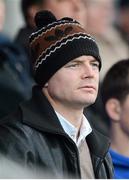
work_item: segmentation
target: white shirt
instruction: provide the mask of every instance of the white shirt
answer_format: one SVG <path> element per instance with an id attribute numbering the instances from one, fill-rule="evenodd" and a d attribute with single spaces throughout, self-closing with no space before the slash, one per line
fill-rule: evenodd
<path id="1" fill-rule="evenodd" d="M 86 136 L 88 136 L 92 131 L 92 129 L 86 117 L 83 115 L 82 123 L 80 129 L 79 137 L 77 139 L 78 132 L 77 128 L 74 127 L 69 121 L 65 119 L 62 115 L 55 111 L 60 122 L 64 130 L 76 144 L 79 148 L 79 146 L 81 143 L 81 142 L 85 140 Z"/>

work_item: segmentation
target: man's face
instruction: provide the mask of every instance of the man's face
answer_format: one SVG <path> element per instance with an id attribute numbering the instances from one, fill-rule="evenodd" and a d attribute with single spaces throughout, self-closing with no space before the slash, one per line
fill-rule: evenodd
<path id="1" fill-rule="evenodd" d="M 99 79 L 99 63 L 96 59 L 91 56 L 81 56 L 73 60 L 68 63 L 63 67 L 56 72 L 48 82 L 47 91 L 49 98 L 50 101 L 58 105 L 65 105 L 68 107 L 70 107 L 83 108 L 88 106 L 95 102 L 96 96 L 97 96 Z"/>

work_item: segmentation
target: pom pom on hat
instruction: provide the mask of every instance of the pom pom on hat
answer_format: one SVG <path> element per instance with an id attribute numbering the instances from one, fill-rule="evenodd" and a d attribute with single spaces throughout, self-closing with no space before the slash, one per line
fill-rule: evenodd
<path id="1" fill-rule="evenodd" d="M 46 26 L 51 23 L 57 20 L 55 16 L 49 11 L 47 10 L 43 10 L 45 11 L 40 11 L 36 14 L 35 18 L 35 22 L 38 29 L 39 27 L 39 29 L 45 26 Z"/>

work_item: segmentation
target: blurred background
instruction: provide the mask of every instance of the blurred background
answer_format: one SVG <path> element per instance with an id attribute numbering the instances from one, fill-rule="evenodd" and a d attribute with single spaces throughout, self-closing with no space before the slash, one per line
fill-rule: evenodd
<path id="1" fill-rule="evenodd" d="M 21 0 L 4 0 L 5 5 L 6 9 L 6 13 L 3 31 L 12 38 L 14 38 L 14 37 L 18 31 L 20 27 L 22 27 L 24 24 L 24 19 L 21 11 L 21 7 L 20 4 Z M 90 0 L 84 0 L 84 3 L 86 3 Z M 116 1 L 118 0 L 112 0 L 112 2 Z M 105 1 L 109 1 L 107 0 L 102 0 L 104 2 Z M 104 6 L 103 9 L 104 10 L 105 10 Z M 94 5 L 97 6 L 97 5 L 98 4 Z M 103 13 L 102 11 L 101 14 Z M 102 1 L 100 0 L 98 0 L 100 1 Z M 114 18 L 114 15 L 113 16 Z"/>
<path id="2" fill-rule="evenodd" d="M 11 37 L 9 38 L 14 38 L 14 37 L 16 34 L 19 28 L 23 26 L 24 25 L 24 21 L 21 11 L 20 4 L 20 0 L 4 0 L 6 9 L 6 14 L 5 18 L 4 27 L 3 31 Z"/>

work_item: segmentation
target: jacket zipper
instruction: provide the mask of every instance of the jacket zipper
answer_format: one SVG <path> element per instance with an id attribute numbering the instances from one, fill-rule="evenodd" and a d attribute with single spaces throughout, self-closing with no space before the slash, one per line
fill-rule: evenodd
<path id="1" fill-rule="evenodd" d="M 99 161 L 97 166 L 96 168 L 95 175 L 96 173 L 96 178 L 100 177 L 99 176 L 99 171 L 101 166 L 103 162 L 103 159 L 99 159 L 101 160 L 97 160 Z"/>
<path id="2" fill-rule="evenodd" d="M 54 132 L 55 135 L 56 134 L 62 136 L 68 139 L 74 146 L 76 150 L 77 158 L 78 172 L 79 172 L 78 177 L 79 175 L 79 179 L 81 179 L 81 173 L 80 166 L 79 153 L 76 145 L 71 138 L 68 138 L 70 137 L 66 134 Z M 54 134 L 53 133 L 49 131 L 48 131 L 47 132 Z"/>

